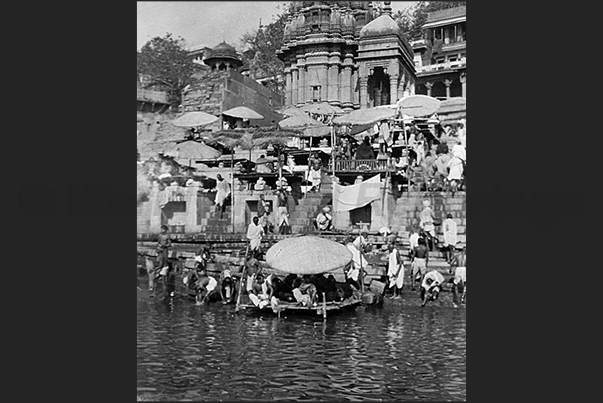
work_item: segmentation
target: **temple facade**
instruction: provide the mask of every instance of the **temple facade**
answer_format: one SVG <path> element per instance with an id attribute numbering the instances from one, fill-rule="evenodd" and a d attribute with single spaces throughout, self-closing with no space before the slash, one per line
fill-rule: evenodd
<path id="1" fill-rule="evenodd" d="M 391 2 L 386 1 L 383 14 L 374 20 L 371 1 L 293 1 L 293 14 L 287 20 L 284 30 L 285 45 L 277 53 L 285 65 L 286 90 L 285 104 L 300 106 L 307 103 L 326 101 L 347 111 L 357 109 L 394 103 L 403 96 L 413 94 L 416 77 L 412 49 L 396 22 L 391 17 Z"/>

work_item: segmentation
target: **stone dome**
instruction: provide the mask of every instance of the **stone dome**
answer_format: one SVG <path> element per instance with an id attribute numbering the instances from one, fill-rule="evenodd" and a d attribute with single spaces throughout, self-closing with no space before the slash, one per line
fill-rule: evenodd
<path id="1" fill-rule="evenodd" d="M 366 25 L 361 29 L 360 34 L 360 38 L 376 37 L 390 35 L 396 35 L 401 38 L 403 38 L 402 30 L 389 14 L 383 14 Z"/>
<path id="2" fill-rule="evenodd" d="M 238 68 L 244 63 L 237 53 L 234 47 L 231 46 L 224 42 L 222 42 L 210 50 L 206 56 L 203 60 L 204 63 L 214 68 L 218 67 L 220 64 L 224 64 L 229 65 L 234 68 Z"/>

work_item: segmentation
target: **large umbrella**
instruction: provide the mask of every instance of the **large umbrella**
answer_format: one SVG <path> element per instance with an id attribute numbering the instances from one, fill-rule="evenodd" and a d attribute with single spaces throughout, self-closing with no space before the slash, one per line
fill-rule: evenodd
<path id="1" fill-rule="evenodd" d="M 236 107 L 223 112 L 221 114 L 237 118 L 246 119 L 262 119 L 265 117 L 258 113 L 244 106 L 239 106 L 241 107 Z"/>
<path id="2" fill-rule="evenodd" d="M 398 101 L 397 105 L 401 113 L 407 115 L 416 117 L 421 116 L 428 116 L 438 111 L 441 103 L 438 99 L 424 95 L 414 95 L 403 98 Z"/>
<path id="3" fill-rule="evenodd" d="M 216 122 L 219 118 L 217 117 L 201 111 L 196 111 L 194 112 L 189 112 L 172 121 L 172 124 L 178 127 L 182 127 L 189 128 L 195 127 L 202 126 Z"/>
<path id="4" fill-rule="evenodd" d="M 278 123 L 281 128 L 286 129 L 304 129 L 310 127 L 328 127 L 328 126 L 313 119 L 307 116 L 298 115 L 300 116 L 293 116 L 283 120 Z"/>
<path id="5" fill-rule="evenodd" d="M 270 266 L 276 270 L 287 273 L 300 274 L 318 274 L 345 267 L 352 259 L 352 253 L 347 247 L 331 240 L 314 236 L 302 236 L 300 237 L 294 237 L 283 240 L 272 246 L 266 253 L 266 261 Z"/>
<path id="6" fill-rule="evenodd" d="M 213 159 L 219 157 L 222 153 L 215 149 L 202 143 L 193 140 L 189 140 L 178 144 L 167 151 L 163 154 L 180 159 Z"/>
<path id="7" fill-rule="evenodd" d="M 295 116 L 302 116 L 307 117 L 307 113 L 298 108 L 294 106 L 287 106 L 287 107 L 277 110 L 276 109 L 276 113 L 290 117 Z"/>
<path id="8" fill-rule="evenodd" d="M 386 106 L 355 110 L 341 116 L 334 118 L 333 123 L 343 125 L 367 125 L 375 123 L 382 120 L 393 118 L 396 114 L 396 107 L 388 105 Z"/>
<path id="9" fill-rule="evenodd" d="M 326 102 L 321 102 L 317 103 L 313 103 L 304 105 L 298 108 L 306 112 L 324 115 L 339 114 L 343 113 L 342 109 L 336 106 L 331 105 Z"/>

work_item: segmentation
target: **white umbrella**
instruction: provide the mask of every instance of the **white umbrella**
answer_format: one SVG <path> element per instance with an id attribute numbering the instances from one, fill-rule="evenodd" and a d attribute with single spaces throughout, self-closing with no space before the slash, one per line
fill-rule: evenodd
<path id="1" fill-rule="evenodd" d="M 193 112 L 189 112 L 172 121 L 172 124 L 178 127 L 182 127 L 189 128 L 195 127 L 202 126 L 216 122 L 219 118 L 213 115 L 200 111 L 195 111 Z"/>
<path id="2" fill-rule="evenodd" d="M 320 102 L 318 103 L 314 103 L 303 105 L 299 109 L 305 112 L 324 115 L 339 114 L 343 112 L 341 108 L 331 105 L 326 102 Z"/>
<path id="3" fill-rule="evenodd" d="M 345 115 L 339 116 L 333 119 L 333 123 L 343 125 L 365 125 L 392 118 L 396 115 L 396 105 L 392 106 L 376 107 L 366 109 L 362 109 L 351 111 Z"/>
<path id="4" fill-rule="evenodd" d="M 315 274 L 322 273 L 345 267 L 352 259 L 352 253 L 347 247 L 343 245 L 325 238 L 321 238 L 316 236 L 302 236 L 284 239 L 271 247 L 266 253 L 266 262 L 273 268 L 281 272 L 297 274 Z"/>
<path id="5" fill-rule="evenodd" d="M 221 114 L 237 118 L 246 119 L 262 119 L 265 117 L 260 114 L 256 112 L 249 108 L 242 106 L 236 107 L 223 112 Z"/>
<path id="6" fill-rule="evenodd" d="M 437 112 L 440 107 L 441 103 L 438 99 L 424 95 L 413 95 L 401 99 L 397 103 L 398 108 L 400 108 L 400 112 L 403 114 L 416 117 L 423 116 L 428 116 Z"/>

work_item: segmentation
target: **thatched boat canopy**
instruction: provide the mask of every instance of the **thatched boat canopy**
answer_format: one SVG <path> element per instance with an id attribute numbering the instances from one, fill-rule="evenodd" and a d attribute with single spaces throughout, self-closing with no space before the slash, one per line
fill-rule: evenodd
<path id="1" fill-rule="evenodd" d="M 340 269 L 347 265 L 352 259 L 352 253 L 346 246 L 328 239 L 315 236 L 302 236 L 288 238 L 278 242 L 269 249 L 266 254 L 266 262 L 274 269 L 285 273 L 302 274 L 316 274 L 328 272 L 336 269 Z"/>

